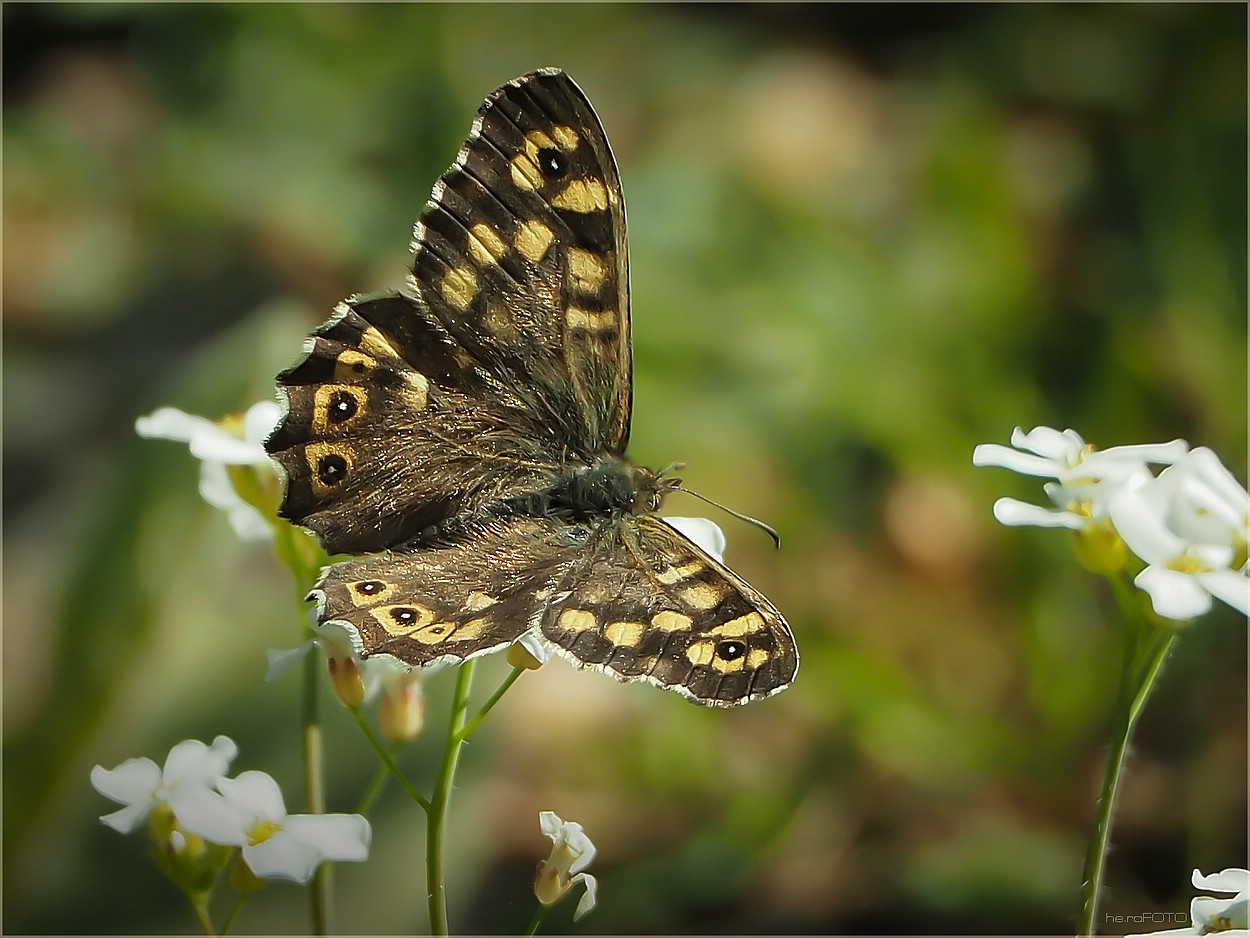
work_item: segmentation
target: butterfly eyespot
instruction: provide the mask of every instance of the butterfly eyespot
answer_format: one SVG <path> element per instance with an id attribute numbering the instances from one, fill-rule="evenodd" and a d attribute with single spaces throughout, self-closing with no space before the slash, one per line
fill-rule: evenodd
<path id="1" fill-rule="evenodd" d="M 567 158 L 558 149 L 545 147 L 539 149 L 537 155 L 537 161 L 542 174 L 548 179 L 557 179 L 562 178 L 568 173 L 569 167 Z"/>
<path id="2" fill-rule="evenodd" d="M 716 645 L 716 655 L 721 659 L 727 661 L 733 661 L 742 657 L 746 652 L 746 646 L 743 642 L 731 640 L 727 640 L 721 642 Z"/>
<path id="3" fill-rule="evenodd" d="M 338 391 L 333 394 L 329 402 L 327 410 L 327 418 L 330 423 L 336 424 L 345 422 L 355 416 L 359 410 L 359 404 L 355 396 L 345 391 Z"/>
<path id="4" fill-rule="evenodd" d="M 360 594 L 366 596 L 373 596 L 382 592 L 387 588 L 384 582 L 376 580 L 362 581 L 354 585 L 354 589 Z"/>
<path id="5" fill-rule="evenodd" d="M 409 625 L 414 623 L 418 620 L 419 615 L 416 609 L 403 607 L 391 609 L 391 616 L 394 621 L 402 625 Z"/>
<path id="6" fill-rule="evenodd" d="M 334 486 L 341 483 L 346 477 L 349 463 L 342 456 L 335 453 L 330 453 L 320 458 L 317 465 L 318 479 L 327 486 Z"/>

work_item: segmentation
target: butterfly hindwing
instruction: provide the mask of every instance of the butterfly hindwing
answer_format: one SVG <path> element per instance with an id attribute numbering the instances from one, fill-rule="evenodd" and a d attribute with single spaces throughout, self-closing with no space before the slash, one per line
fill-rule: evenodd
<path id="1" fill-rule="evenodd" d="M 697 702 L 715 706 L 734 705 L 766 697 L 789 685 L 797 668 L 797 653 L 791 632 L 783 617 L 762 594 L 654 514 L 603 523 L 595 532 L 582 562 L 569 568 L 542 623 L 542 635 L 576 665 L 600 669 L 623 680 L 642 680 L 676 691 Z"/>

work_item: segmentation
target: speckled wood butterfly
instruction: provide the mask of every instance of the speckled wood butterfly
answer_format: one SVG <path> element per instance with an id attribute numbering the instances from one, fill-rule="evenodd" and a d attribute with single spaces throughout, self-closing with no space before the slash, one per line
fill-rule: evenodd
<path id="1" fill-rule="evenodd" d="M 573 664 L 670 689 L 702 705 L 731 706 L 772 695 L 790 685 L 799 663 L 793 636 L 783 617 L 765 597 L 654 513 L 680 480 L 633 465 L 624 458 L 631 418 L 632 374 L 625 210 L 618 172 L 602 126 L 582 91 L 559 69 L 542 69 L 507 83 L 485 100 L 453 165 L 437 183 L 414 229 L 412 272 L 395 294 L 349 297 L 307 341 L 305 358 L 276 379 L 287 411 L 266 445 L 287 476 L 281 515 L 316 532 L 328 552 L 377 555 L 329 566 L 308 598 L 317 600 L 319 620 L 345 625 L 363 655 L 390 655 L 412 666 L 461 661 L 502 648 L 529 630 Z"/>

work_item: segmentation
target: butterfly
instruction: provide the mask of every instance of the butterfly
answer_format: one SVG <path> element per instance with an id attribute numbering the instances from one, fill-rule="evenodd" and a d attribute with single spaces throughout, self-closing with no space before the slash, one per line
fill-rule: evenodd
<path id="1" fill-rule="evenodd" d="M 575 665 L 672 690 L 701 705 L 732 706 L 772 695 L 791 684 L 799 661 L 793 634 L 780 612 L 762 594 L 655 513 L 681 480 L 634 465 L 625 458 L 632 409 L 632 365 L 625 210 L 618 171 L 602 125 L 581 89 L 560 69 L 545 68 L 510 81 L 487 97 L 450 169 L 437 181 L 414 229 L 412 270 L 395 293 L 348 298 L 306 341 L 304 359 L 276 377 L 285 414 L 265 445 L 286 478 L 280 515 L 316 533 L 327 552 L 372 555 L 329 565 L 311 592 L 320 622 L 344 626 L 362 656 L 389 655 L 412 667 L 456 663 L 503 648 L 528 632 Z"/>

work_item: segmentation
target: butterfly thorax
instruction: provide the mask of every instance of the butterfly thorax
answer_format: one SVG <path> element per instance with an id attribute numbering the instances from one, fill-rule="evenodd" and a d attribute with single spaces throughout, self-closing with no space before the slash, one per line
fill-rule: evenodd
<path id="1" fill-rule="evenodd" d="M 680 486 L 680 480 L 662 477 L 645 468 L 635 466 L 618 457 L 606 456 L 591 465 L 571 468 L 546 489 L 514 499 L 509 507 L 516 512 L 538 516 L 556 516 L 581 521 L 607 516 L 644 513 L 657 510 L 666 494 Z"/>

